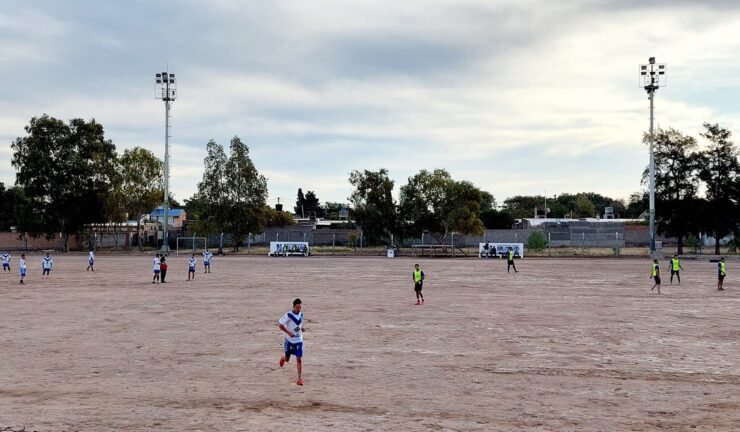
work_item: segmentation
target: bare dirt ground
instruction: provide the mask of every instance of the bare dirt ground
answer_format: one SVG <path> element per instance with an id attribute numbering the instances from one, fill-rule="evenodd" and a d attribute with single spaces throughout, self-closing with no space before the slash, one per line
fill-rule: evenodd
<path id="1" fill-rule="evenodd" d="M 95 272 L 86 272 L 84 255 L 56 255 L 51 280 L 40 280 L 40 255 L 32 255 L 27 286 L 19 286 L 15 272 L 0 277 L 0 428 L 19 425 L 38 431 L 280 431 L 300 429 L 312 431 L 648 431 L 740 431 L 740 270 L 728 265 L 727 291 L 716 292 L 716 264 L 685 260 L 681 286 L 669 285 L 665 274 L 662 295 L 650 291 L 648 259 L 528 259 L 517 262 L 521 273 L 506 274 L 505 262 L 494 260 L 419 260 L 426 274 L 424 306 L 415 306 L 411 278 L 413 259 L 311 257 L 307 258 L 215 257 L 212 274 L 198 273 L 195 281 L 186 282 L 186 257 L 170 258 L 169 284 L 151 285 L 151 256 L 98 256 Z M 306 319 L 304 367 L 305 387 L 296 386 L 295 363 L 278 368 L 283 339 L 276 322 L 295 297 L 302 298 Z"/>

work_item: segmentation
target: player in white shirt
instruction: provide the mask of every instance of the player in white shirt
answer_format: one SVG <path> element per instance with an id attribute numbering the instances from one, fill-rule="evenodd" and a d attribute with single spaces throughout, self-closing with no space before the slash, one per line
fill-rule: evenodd
<path id="1" fill-rule="evenodd" d="M 10 264 L 11 260 L 11 256 L 7 251 L 3 251 L 1 255 L 0 256 L 2 259 L 3 272 L 7 271 L 11 273 Z"/>
<path id="2" fill-rule="evenodd" d="M 193 280 L 195 277 L 195 270 L 197 262 L 197 259 L 196 259 L 194 254 L 191 254 L 191 258 L 189 259 L 188 278 L 187 280 L 190 281 L 191 279 L 191 274 Z"/>
<path id="3" fill-rule="evenodd" d="M 47 278 L 49 276 L 53 266 L 53 260 L 48 252 L 44 258 L 43 258 L 42 262 L 43 268 L 42 279 Z"/>
<path id="4" fill-rule="evenodd" d="M 24 279 L 26 275 L 26 270 L 27 270 L 25 258 L 25 254 L 22 254 L 19 263 L 20 280 L 20 284 L 24 284 Z"/>
<path id="5" fill-rule="evenodd" d="M 156 254 L 153 260 L 153 278 L 152 283 L 154 284 L 158 282 L 160 278 L 161 265 L 160 256 L 159 254 Z"/>
<path id="6" fill-rule="evenodd" d="M 89 252 L 88 256 L 88 260 L 89 266 L 88 264 L 87 270 L 90 271 L 90 270 L 94 271 L 94 251 L 91 249 Z"/>
<path id="7" fill-rule="evenodd" d="M 302 334 L 305 330 L 303 326 L 303 321 L 304 317 L 302 311 L 301 299 L 297 298 L 293 301 L 293 307 L 292 311 L 286 312 L 279 320 L 279 328 L 285 333 L 284 350 L 284 354 L 279 361 L 279 366 L 283 367 L 286 362 L 289 362 L 291 355 L 296 356 L 298 377 L 297 384 L 302 386 L 304 383 L 302 379 L 302 367 L 303 339 Z"/>
<path id="8" fill-rule="evenodd" d="M 210 261 L 213 256 L 213 255 L 210 251 L 206 249 L 203 253 L 204 262 L 204 273 L 211 273 L 210 262 Z"/>

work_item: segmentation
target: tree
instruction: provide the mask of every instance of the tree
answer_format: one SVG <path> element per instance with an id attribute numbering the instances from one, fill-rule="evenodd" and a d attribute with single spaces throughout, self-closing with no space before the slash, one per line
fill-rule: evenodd
<path id="1" fill-rule="evenodd" d="M 121 189 L 123 205 L 130 218 L 135 218 L 137 222 L 137 241 L 139 250 L 142 250 L 141 231 L 141 215 L 150 213 L 162 199 L 163 177 L 163 162 L 150 151 L 139 147 L 135 147 L 131 149 L 126 149 L 119 159 L 119 167 L 121 179 Z"/>
<path id="2" fill-rule="evenodd" d="M 496 201 L 493 195 L 489 192 L 485 191 L 481 191 L 482 197 L 481 207 L 481 211 L 493 209 L 497 208 L 496 207 Z"/>
<path id="3" fill-rule="evenodd" d="M 250 158 L 248 146 L 241 141 L 236 135 L 230 142 L 230 155 L 225 167 L 225 173 L 224 184 L 228 203 L 227 208 L 225 225 L 235 242 L 235 252 L 243 243 L 243 239 L 250 233 L 257 233 L 262 231 L 265 219 L 264 210 L 267 198 L 267 181 L 265 177 L 260 175 Z"/>
<path id="4" fill-rule="evenodd" d="M 227 161 L 227 157 L 222 146 L 211 139 L 206 146 L 207 155 L 204 159 L 204 171 L 201 182 L 198 183 L 196 193 L 189 202 L 193 212 L 188 211 L 189 215 L 196 219 L 196 230 L 207 235 L 211 233 L 223 233 L 226 229 L 226 215 L 228 203 L 226 188 L 226 178 L 225 168 Z"/>
<path id="5" fill-rule="evenodd" d="M 330 202 L 325 202 L 322 209 L 325 217 L 332 220 L 336 220 L 340 218 L 340 211 L 343 209 L 349 209 L 350 205 L 346 203 Z"/>
<path id="6" fill-rule="evenodd" d="M 489 209 L 485 210 L 482 210 L 480 214 L 480 218 L 483 225 L 486 229 L 510 229 L 514 224 L 514 218 L 506 211 L 500 211 L 493 209 Z"/>
<path id="7" fill-rule="evenodd" d="M 305 208 L 306 212 L 309 216 L 313 216 L 317 218 L 324 216 L 324 211 L 320 204 L 319 200 L 316 195 L 314 191 L 306 191 L 305 200 Z"/>
<path id="8" fill-rule="evenodd" d="M 388 176 L 388 171 L 382 168 L 377 171 L 370 171 L 366 170 L 362 172 L 355 170 L 350 174 L 349 181 L 354 189 L 349 199 L 354 208 L 354 216 L 357 223 L 362 229 L 365 237 L 370 244 L 377 244 L 389 238 L 391 234 L 399 233 L 398 218 L 396 206 L 392 196 L 394 182 Z"/>
<path id="9" fill-rule="evenodd" d="M 730 139 L 731 135 L 730 131 L 715 124 L 704 123 L 705 132 L 700 135 L 709 141 L 709 146 L 700 155 L 700 162 L 699 177 L 706 184 L 707 211 L 705 215 L 705 219 L 715 239 L 715 254 L 720 255 L 720 240 L 725 236 L 734 232 L 740 224 L 740 205 L 732 187 L 740 177 L 740 164 L 738 160 L 738 150 Z"/>
<path id="10" fill-rule="evenodd" d="M 694 210 L 697 198 L 698 180 L 696 173 L 698 168 L 697 163 L 698 156 L 695 152 L 697 145 L 694 137 L 686 136 L 673 128 L 667 130 L 659 129 L 655 132 L 654 149 L 655 173 L 656 217 L 658 232 L 677 238 L 677 250 L 679 254 L 683 253 L 683 237 L 692 232 L 696 217 Z M 646 168 L 643 174 L 643 183 L 647 183 L 650 169 Z M 645 133 L 644 142 L 649 144 L 649 135 Z"/>
<path id="11" fill-rule="evenodd" d="M 638 218 L 645 212 L 649 209 L 649 197 L 647 191 L 642 191 L 640 192 L 635 192 L 631 194 L 629 200 L 628 204 L 626 208 L 624 217 L 629 218 Z"/>
<path id="12" fill-rule="evenodd" d="M 440 243 L 445 243 L 449 234 L 454 232 L 479 235 L 483 233 L 483 226 L 479 217 L 483 196 L 480 190 L 469 182 L 453 180 L 448 172 L 442 169 L 437 169 L 432 172 L 423 170 L 413 177 L 409 178 L 407 185 L 401 187 L 400 200 L 400 212 L 404 221 L 413 223 L 407 228 L 408 233 L 417 236 L 426 231 L 433 235 Z"/>
<path id="13" fill-rule="evenodd" d="M 586 194 L 581 193 L 576 196 L 573 209 L 579 217 L 594 217 L 596 212 L 596 208 Z"/>
<path id="14" fill-rule="evenodd" d="M 305 217 L 305 197 L 303 192 L 301 188 L 299 188 L 297 194 L 296 206 L 294 208 L 296 216 L 297 215 L 301 217 Z"/>
<path id="15" fill-rule="evenodd" d="M 269 207 L 265 207 L 264 211 L 265 217 L 265 226 L 272 227 L 282 227 L 290 225 L 296 224 L 295 220 L 292 213 L 288 212 L 275 210 Z"/>
<path id="16" fill-rule="evenodd" d="M 26 202 L 26 198 L 22 188 L 17 186 L 6 189 L 5 185 L 0 181 L 0 231 L 10 231 L 11 227 L 17 227 L 19 223 L 19 213 Z"/>
<path id="17" fill-rule="evenodd" d="M 548 246 L 548 242 L 543 232 L 539 231 L 533 231 L 530 235 L 527 242 L 527 248 L 534 251 L 539 251 L 543 250 Z"/>
<path id="18" fill-rule="evenodd" d="M 33 221 L 25 220 L 21 230 L 27 232 L 31 227 L 40 231 L 31 231 L 35 235 L 44 234 L 51 239 L 55 233 L 62 232 L 64 249 L 68 250 L 69 235 L 81 232 L 85 226 L 95 222 L 105 222 L 105 212 L 106 197 L 111 191 L 116 172 L 115 168 L 116 154 L 114 144 L 105 138 L 103 126 L 93 120 L 86 122 L 81 119 L 72 119 L 68 124 L 47 115 L 38 118 L 34 117 L 25 128 L 28 136 L 16 138 L 11 146 L 14 151 L 12 165 L 17 169 L 16 184 L 22 187 L 34 210 Z"/>

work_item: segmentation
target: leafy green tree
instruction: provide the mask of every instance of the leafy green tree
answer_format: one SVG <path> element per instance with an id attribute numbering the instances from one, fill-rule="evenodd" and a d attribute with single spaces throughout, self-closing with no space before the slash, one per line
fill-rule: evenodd
<path id="1" fill-rule="evenodd" d="M 336 220 L 340 218 L 340 211 L 343 209 L 349 209 L 350 205 L 346 203 L 330 202 L 325 202 L 323 206 L 323 212 L 326 218 L 333 220 Z"/>
<path id="2" fill-rule="evenodd" d="M 349 199 L 354 208 L 353 211 L 356 222 L 362 229 L 369 244 L 377 244 L 390 238 L 390 234 L 398 234 L 398 218 L 396 206 L 392 196 L 394 182 L 388 176 L 388 171 L 382 168 L 377 171 L 370 171 L 366 170 L 362 172 L 355 170 L 350 174 L 349 181 L 354 189 Z"/>
<path id="3" fill-rule="evenodd" d="M 649 209 L 649 197 L 647 191 L 643 191 L 639 192 L 635 192 L 630 195 L 629 201 L 626 207 L 624 218 L 638 218 L 645 212 Z"/>
<path id="4" fill-rule="evenodd" d="M 409 179 L 407 185 L 401 187 L 400 198 L 400 212 L 404 221 L 411 221 L 412 225 L 407 228 L 408 233 L 417 236 L 426 230 L 441 243 L 446 243 L 449 234 L 453 232 L 478 235 L 483 234 L 483 225 L 479 217 L 483 197 L 481 191 L 469 182 L 463 181 L 455 181 L 446 170 L 437 169 L 432 172 L 423 170 Z"/>
<path id="5" fill-rule="evenodd" d="M 314 191 L 306 191 L 305 202 L 306 210 L 308 214 L 318 218 L 324 216 L 324 211 L 320 204 L 320 202 L 316 195 Z"/>
<path id="6" fill-rule="evenodd" d="M 106 197 L 111 192 L 116 171 L 116 154 L 114 144 L 105 138 L 103 126 L 93 120 L 87 122 L 81 119 L 72 119 L 68 124 L 47 115 L 38 118 L 34 117 L 25 128 L 28 136 L 16 138 L 11 146 L 14 151 L 12 165 L 17 169 L 16 184 L 23 187 L 33 209 L 33 221 L 23 220 L 22 232 L 35 228 L 33 235 L 45 234 L 48 239 L 56 233 L 62 232 L 64 249 L 68 250 L 69 235 L 82 232 L 85 226 L 94 223 L 105 222 Z"/>
<path id="7" fill-rule="evenodd" d="M 483 225 L 486 229 L 510 229 L 514 224 L 514 219 L 511 214 L 504 210 L 500 211 L 493 209 L 488 209 L 486 210 L 482 210 L 480 214 L 480 218 Z"/>
<path id="8" fill-rule="evenodd" d="M 709 146 L 700 155 L 700 162 L 699 177 L 706 184 L 707 211 L 704 216 L 715 239 L 715 254 L 720 255 L 720 240 L 725 236 L 734 232 L 740 224 L 740 204 L 733 190 L 733 186 L 740 177 L 740 162 L 738 162 L 738 150 L 732 141 L 730 131 L 715 124 L 704 123 L 705 132 L 700 135 L 709 141 Z"/>
<path id="9" fill-rule="evenodd" d="M 533 231 L 530 235 L 527 242 L 527 248 L 534 251 L 541 251 L 546 248 L 548 243 L 546 238 L 544 234 L 540 231 Z"/>
<path id="10" fill-rule="evenodd" d="M 143 214 L 148 214 L 161 202 L 163 194 L 163 162 L 150 151 L 140 147 L 135 147 L 131 149 L 126 149 L 119 158 L 119 166 L 121 181 L 122 204 L 129 216 L 137 221 L 137 228 L 138 248 L 142 251 L 141 232 L 141 219 Z"/>
<path id="11" fill-rule="evenodd" d="M 481 207 L 481 211 L 493 209 L 497 208 L 496 207 L 496 201 L 494 195 L 489 192 L 485 191 L 481 191 L 482 197 Z"/>
<path id="12" fill-rule="evenodd" d="M 580 217 L 594 217 L 596 214 L 596 209 L 594 205 L 586 194 L 581 193 L 577 195 L 575 200 L 573 209 L 576 214 Z"/>
<path id="13" fill-rule="evenodd" d="M 696 219 L 695 208 L 698 188 L 697 165 L 698 156 L 696 152 L 697 144 L 693 137 L 687 136 L 672 128 L 666 130 L 658 129 L 655 134 L 654 146 L 657 231 L 677 238 L 677 250 L 679 254 L 683 253 L 683 238 L 692 231 Z M 647 167 L 643 174 L 643 183 L 647 183 L 649 179 L 649 171 Z M 649 143 L 649 137 L 646 133 L 643 142 Z"/>
<path id="14" fill-rule="evenodd" d="M 21 187 L 13 187 L 6 189 L 5 185 L 0 181 L 0 231 L 9 231 L 13 227 L 18 227 L 20 216 L 19 214 L 27 200 Z"/>
<path id="15" fill-rule="evenodd" d="M 227 195 L 226 176 L 226 164 L 228 159 L 222 146 L 211 139 L 206 146 L 207 155 L 204 159 L 204 172 L 201 180 L 198 184 L 196 193 L 188 202 L 192 212 L 186 209 L 188 215 L 196 220 L 195 230 L 206 235 L 213 233 L 221 233 L 226 232 L 226 215 L 229 203 Z"/>
<path id="16" fill-rule="evenodd" d="M 265 207 L 264 211 L 265 219 L 265 226 L 272 227 L 282 227 L 290 225 L 296 224 L 295 220 L 292 213 L 283 211 L 278 211 L 269 207 Z"/>
<path id="17" fill-rule="evenodd" d="M 230 141 L 230 155 L 225 167 L 224 183 L 228 205 L 225 214 L 226 218 L 225 225 L 235 242 L 235 251 L 243 244 L 243 239 L 250 233 L 257 233 L 263 230 L 265 219 L 264 210 L 267 198 L 267 179 L 259 173 L 250 158 L 248 146 L 236 136 Z"/>

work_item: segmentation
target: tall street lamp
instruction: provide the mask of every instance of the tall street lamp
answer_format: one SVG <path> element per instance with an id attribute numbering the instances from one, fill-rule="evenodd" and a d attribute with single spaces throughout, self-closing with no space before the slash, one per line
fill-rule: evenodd
<path id="1" fill-rule="evenodd" d="M 166 253 L 170 251 L 168 243 L 169 231 L 168 221 L 169 213 L 169 128 L 170 108 L 176 97 L 176 83 L 175 74 L 165 72 L 155 74 L 156 89 L 155 98 L 165 101 L 165 147 L 164 170 L 164 193 L 163 208 L 164 218 L 162 251 Z"/>
<path id="2" fill-rule="evenodd" d="M 666 85 L 666 64 L 655 64 L 655 57 L 649 57 L 649 64 L 644 64 L 640 65 L 640 74 L 641 82 L 643 87 L 649 95 L 650 107 L 649 151 L 650 153 L 649 174 L 650 179 L 649 186 L 649 233 L 650 255 L 655 256 L 656 249 L 655 244 L 655 172 L 654 149 L 654 130 L 653 126 L 654 120 L 654 95 L 658 88 Z"/>

